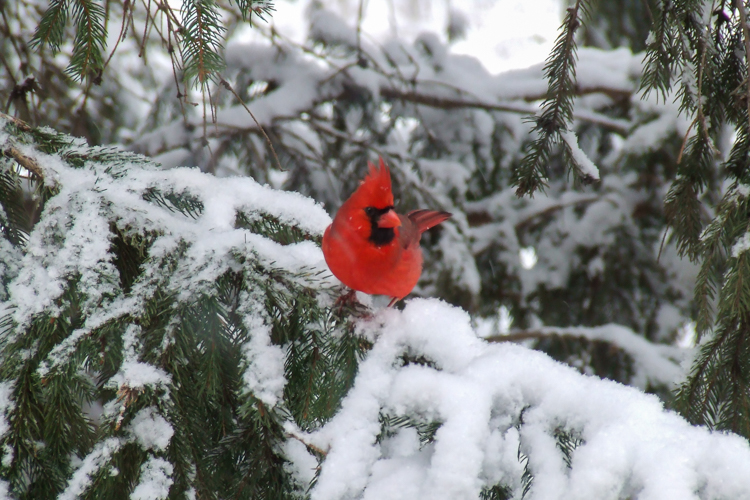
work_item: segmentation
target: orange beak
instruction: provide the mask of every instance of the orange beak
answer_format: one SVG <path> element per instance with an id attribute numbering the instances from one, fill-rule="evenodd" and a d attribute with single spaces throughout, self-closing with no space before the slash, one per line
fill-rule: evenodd
<path id="1" fill-rule="evenodd" d="M 401 226 L 401 221 L 398 216 L 392 209 L 380 216 L 376 225 L 380 228 L 393 228 Z"/>

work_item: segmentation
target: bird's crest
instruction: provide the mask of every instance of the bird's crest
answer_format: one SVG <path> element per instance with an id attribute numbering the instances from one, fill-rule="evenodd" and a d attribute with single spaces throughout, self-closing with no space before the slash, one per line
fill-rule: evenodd
<path id="1" fill-rule="evenodd" d="M 353 196 L 367 205 L 377 208 L 392 207 L 394 203 L 390 173 L 388 168 L 380 157 L 377 168 L 372 162 L 368 162 L 369 172 L 362 182 Z"/>

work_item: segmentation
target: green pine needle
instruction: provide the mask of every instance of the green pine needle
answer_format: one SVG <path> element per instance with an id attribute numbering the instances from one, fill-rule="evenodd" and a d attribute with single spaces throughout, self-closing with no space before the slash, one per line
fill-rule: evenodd
<path id="1" fill-rule="evenodd" d="M 224 69 L 225 63 L 221 53 L 223 49 L 222 40 L 223 35 L 226 30 L 222 24 L 217 5 L 214 0 L 184 0 L 181 11 L 184 22 L 183 45 L 185 79 L 192 83 L 194 87 L 203 89 L 211 82 L 217 81 L 218 73 Z"/>

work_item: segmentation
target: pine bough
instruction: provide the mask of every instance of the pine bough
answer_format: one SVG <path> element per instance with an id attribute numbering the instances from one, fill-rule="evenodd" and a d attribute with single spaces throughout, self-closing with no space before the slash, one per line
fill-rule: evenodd
<path id="1" fill-rule="evenodd" d="M 658 399 L 631 388 L 585 376 L 536 352 L 511 344 L 490 344 L 478 338 L 466 313 L 436 300 L 411 300 L 403 311 L 384 310 L 365 320 L 353 321 L 350 311 L 333 307 L 337 283 L 327 274 L 317 242 L 330 219 L 321 207 L 302 195 L 271 190 L 247 178 L 219 179 L 192 169 L 162 170 L 141 156 L 86 145 L 79 140 L 3 118 L 0 131 L 0 253 L 0 497 L 17 498 L 407 498 L 750 498 L 750 449 L 744 439 L 695 427 L 664 409 Z"/>

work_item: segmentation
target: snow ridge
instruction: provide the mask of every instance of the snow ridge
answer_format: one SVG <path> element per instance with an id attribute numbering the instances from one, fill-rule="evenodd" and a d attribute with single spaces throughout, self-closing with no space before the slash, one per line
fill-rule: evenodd
<path id="1" fill-rule="evenodd" d="M 329 452 L 311 496 L 313 500 L 354 498 L 433 499 L 477 498 L 483 488 L 501 483 L 520 493 L 523 468 L 518 454 L 526 455 L 533 478 L 527 499 L 633 498 L 750 498 L 750 447 L 742 438 L 695 427 L 663 407 L 658 398 L 619 384 L 584 375 L 541 354 L 513 344 L 487 344 L 476 337 L 466 313 L 437 300 L 410 300 L 403 312 L 388 310 L 380 312 L 362 331 L 377 339 L 337 417 L 308 439 Z M 431 443 L 420 444 L 415 428 L 405 427 L 389 437 L 381 436 L 380 416 L 409 416 L 420 421 L 441 423 Z M 555 435 L 563 430 L 581 441 L 571 454 L 569 469 Z M 426 357 L 433 365 L 403 364 L 403 354 Z"/>

